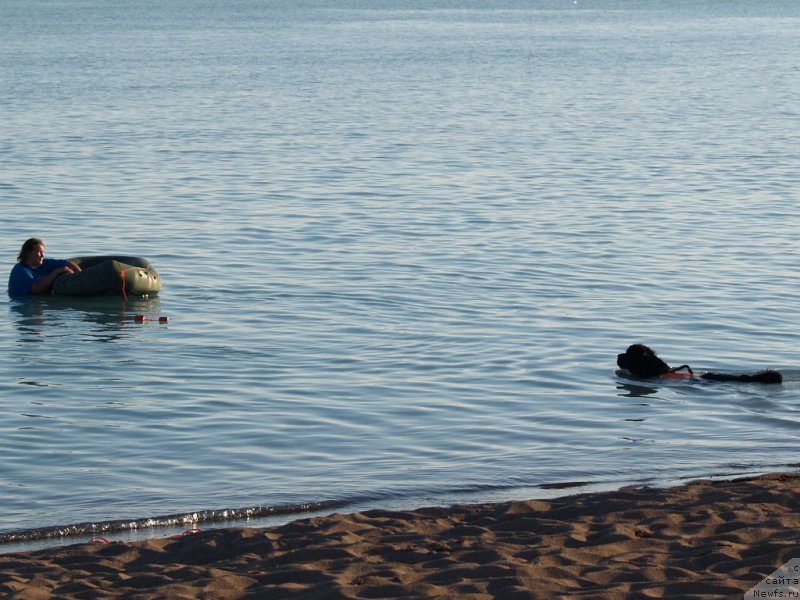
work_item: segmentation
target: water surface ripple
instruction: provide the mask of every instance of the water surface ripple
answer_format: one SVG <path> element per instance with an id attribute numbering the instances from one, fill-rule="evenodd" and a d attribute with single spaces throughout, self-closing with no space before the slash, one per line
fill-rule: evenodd
<path id="1" fill-rule="evenodd" d="M 161 296 L 147 299 L 1 299 L 0 538 L 102 523 L 166 524 L 175 515 L 239 516 L 251 509 L 417 505 L 562 493 L 578 482 L 597 487 L 774 470 L 795 462 L 800 443 L 796 354 L 800 299 L 797 270 L 800 102 L 800 9 L 795 2 L 533 1 L 323 3 L 243 0 L 219 5 L 197 0 L 59 3 L 6 0 L 0 22 L 0 216 L 3 254 L 9 270 L 25 237 L 42 236 L 51 257 L 118 252 L 152 259 L 166 284 Z M 632 381 L 615 373 L 614 356 L 634 340 L 652 344 L 670 363 L 726 371 L 780 368 L 788 378 L 784 386 Z M 135 314 L 170 317 L 169 324 L 134 323 Z"/>

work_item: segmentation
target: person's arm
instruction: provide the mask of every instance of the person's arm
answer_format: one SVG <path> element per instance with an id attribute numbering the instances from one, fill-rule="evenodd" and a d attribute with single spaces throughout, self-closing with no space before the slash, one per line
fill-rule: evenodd
<path id="1" fill-rule="evenodd" d="M 56 278 L 63 273 L 72 273 L 73 271 L 68 264 L 55 269 L 45 276 L 34 283 L 31 288 L 31 294 L 41 294 L 49 292 Z"/>

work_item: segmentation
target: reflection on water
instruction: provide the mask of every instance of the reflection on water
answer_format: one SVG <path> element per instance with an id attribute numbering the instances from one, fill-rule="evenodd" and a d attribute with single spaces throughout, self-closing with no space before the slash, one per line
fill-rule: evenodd
<path id="1" fill-rule="evenodd" d="M 623 397 L 643 397 L 655 394 L 658 392 L 658 388 L 648 385 L 628 383 L 619 384 L 617 389 L 626 391 L 623 393 L 618 394 Z M 620 376 L 620 372 L 618 371 L 616 376 Z"/>
<path id="2" fill-rule="evenodd" d="M 146 324 L 151 321 L 158 322 L 159 315 L 159 296 L 143 298 L 130 298 L 126 300 L 116 296 L 84 297 L 42 296 L 31 296 L 24 298 L 14 298 L 9 300 L 10 321 L 20 335 L 18 339 L 20 343 L 29 343 L 39 341 L 46 336 L 64 335 L 64 328 L 68 328 L 79 335 L 88 337 L 101 342 L 113 342 L 125 335 L 125 327 L 140 323 L 137 315 L 144 315 Z"/>

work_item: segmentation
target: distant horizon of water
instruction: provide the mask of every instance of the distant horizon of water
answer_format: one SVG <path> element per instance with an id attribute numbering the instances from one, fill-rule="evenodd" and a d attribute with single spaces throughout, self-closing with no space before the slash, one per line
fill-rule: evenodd
<path id="1" fill-rule="evenodd" d="M 710 477 L 728 477 L 792 468 L 800 450 L 800 370 L 797 359 L 800 284 L 796 262 L 800 226 L 800 5 L 788 1 L 748 2 L 504 0 L 298 3 L 264 0 L 133 2 L 3 0 L 0 4 L 0 248 L 9 272 L 26 237 L 42 237 L 52 258 L 111 253 L 150 258 L 165 282 L 161 294 L 150 298 L 38 298 L 1 301 L 0 553 L 37 543 L 80 541 L 106 526 L 147 535 L 212 522 L 257 524 L 305 512 L 492 501 Z M 633 342 L 649 343 L 668 363 L 731 373 L 779 368 L 787 380 L 781 386 L 631 380 L 616 371 L 615 356 Z"/>

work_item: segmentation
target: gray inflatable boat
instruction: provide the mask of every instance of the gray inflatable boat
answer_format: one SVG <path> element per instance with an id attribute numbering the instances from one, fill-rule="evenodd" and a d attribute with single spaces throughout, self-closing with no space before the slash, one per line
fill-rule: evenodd
<path id="1" fill-rule="evenodd" d="M 81 267 L 81 272 L 60 275 L 53 284 L 53 294 L 64 296 L 122 295 L 145 296 L 156 294 L 161 290 L 161 278 L 149 261 L 142 258 L 126 256 L 86 256 L 68 259 Z"/>

